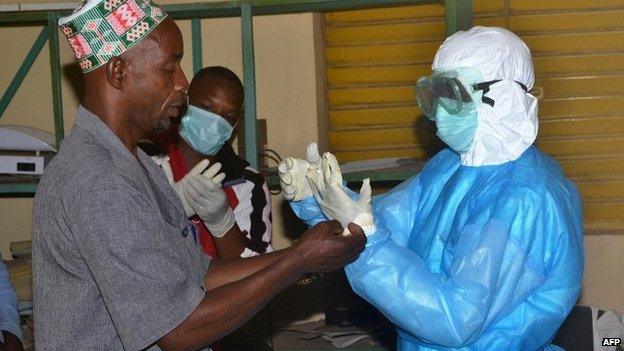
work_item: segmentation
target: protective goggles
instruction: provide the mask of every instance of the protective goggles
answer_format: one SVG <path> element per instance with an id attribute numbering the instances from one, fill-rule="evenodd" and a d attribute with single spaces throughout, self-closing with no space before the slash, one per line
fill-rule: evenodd
<path id="1" fill-rule="evenodd" d="M 502 80 L 495 80 L 484 82 L 480 82 L 480 75 L 478 71 L 470 68 L 461 68 L 456 70 L 442 70 L 434 72 L 432 75 L 420 78 L 416 85 L 417 102 L 421 110 L 429 119 L 434 120 L 438 106 L 442 107 L 450 114 L 460 116 L 466 115 L 478 105 L 476 104 L 482 102 L 494 107 L 494 100 L 484 96 L 489 90 L 491 85 Z M 478 82 L 478 83 L 467 84 L 466 81 Z M 526 92 L 526 88 L 522 83 L 516 82 L 520 84 Z M 478 99 L 481 101 L 474 101 Z"/>

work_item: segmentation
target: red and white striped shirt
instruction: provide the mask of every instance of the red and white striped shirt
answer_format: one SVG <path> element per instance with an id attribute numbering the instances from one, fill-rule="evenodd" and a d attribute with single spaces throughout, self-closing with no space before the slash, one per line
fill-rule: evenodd
<path id="1" fill-rule="evenodd" d="M 240 257 L 249 257 L 273 251 L 270 244 L 272 223 L 271 212 L 271 200 L 269 191 L 263 176 L 253 168 L 247 166 L 229 174 L 226 171 L 226 178 L 223 183 L 223 189 L 227 196 L 229 204 L 232 209 L 239 228 L 246 236 L 245 248 Z M 155 162 L 161 166 L 163 162 L 168 162 L 173 173 L 173 181 L 178 182 L 190 171 L 182 152 L 173 144 L 169 144 L 167 148 L 167 154 L 152 156 Z M 200 242 L 206 254 L 214 257 L 218 256 L 212 236 L 199 216 L 195 215 L 189 218 L 198 228 Z"/>

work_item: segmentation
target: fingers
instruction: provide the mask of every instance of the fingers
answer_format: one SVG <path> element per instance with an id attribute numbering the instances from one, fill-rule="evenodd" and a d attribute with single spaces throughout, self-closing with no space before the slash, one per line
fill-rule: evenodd
<path id="1" fill-rule="evenodd" d="M 196 198 L 199 194 L 194 190 L 190 188 L 185 187 L 182 191 L 184 196 L 188 203 L 191 208 L 195 210 L 199 207 Z"/>
<path id="2" fill-rule="evenodd" d="M 343 233 L 344 229 L 340 222 L 336 220 L 332 220 L 328 221 L 330 228 L 330 232 L 335 235 L 338 235 Z"/>
<path id="3" fill-rule="evenodd" d="M 342 241 L 344 245 L 345 250 L 341 256 L 339 256 L 338 266 L 341 267 L 354 261 L 358 258 L 360 254 L 365 248 L 366 241 L 366 237 L 360 227 L 351 223 L 348 228 L 351 233 L 348 235 L 342 235 L 337 239 Z"/>
<path id="4" fill-rule="evenodd" d="M 324 153 L 321 162 L 322 172 L 323 178 L 326 184 L 329 183 L 331 176 L 331 172 L 330 165 L 326 157 L 325 156 L 329 153 Z"/>
<path id="5" fill-rule="evenodd" d="M 294 166 L 294 159 L 290 157 L 289 157 L 279 163 L 278 170 L 279 176 L 282 183 L 289 185 L 293 183 L 293 177 L 291 173 L 292 170 Z"/>
<path id="6" fill-rule="evenodd" d="M 296 193 L 296 189 L 295 187 L 290 185 L 282 184 L 282 194 L 285 200 L 290 201 L 292 201 L 295 197 Z"/>
<path id="7" fill-rule="evenodd" d="M 206 180 L 201 178 L 201 176 L 192 176 L 187 180 L 184 188 L 189 190 L 193 189 L 192 190 L 199 195 L 211 191 L 211 188 L 206 184 Z"/>
<path id="8" fill-rule="evenodd" d="M 279 163 L 278 168 L 278 172 L 281 174 L 286 174 L 287 171 L 289 167 L 286 164 L 286 160 L 288 160 L 288 158 Z"/>
<path id="9" fill-rule="evenodd" d="M 348 229 L 351 234 L 349 237 L 352 241 L 353 248 L 358 254 L 364 250 L 367 240 L 367 238 L 362 228 L 354 223 L 348 223 Z"/>
<path id="10" fill-rule="evenodd" d="M 209 165 L 210 161 L 206 159 L 205 159 L 201 161 L 194 167 L 192 169 L 189 173 L 189 175 L 193 176 L 194 175 L 198 175 Z"/>
<path id="11" fill-rule="evenodd" d="M 342 184 L 342 176 L 338 162 L 336 158 L 333 154 L 327 152 L 323 154 L 323 167 L 324 177 L 328 180 L 337 182 L 338 184 Z"/>
<path id="12" fill-rule="evenodd" d="M 322 196 L 321 195 L 322 191 L 321 189 L 322 185 L 321 184 L 322 180 L 318 179 L 315 172 L 313 171 L 309 171 L 306 175 L 306 177 L 310 186 L 312 193 L 319 204 L 320 204 L 322 200 Z"/>
<path id="13" fill-rule="evenodd" d="M 278 173 L 283 196 L 285 200 L 290 201 L 294 199 L 296 191 L 295 187 L 291 185 L 293 183 L 293 179 L 289 171 L 292 167 L 293 163 L 292 159 L 289 157 L 279 163 L 278 168 Z"/>
<path id="14" fill-rule="evenodd" d="M 317 143 L 313 142 L 311 142 L 307 147 L 306 154 L 306 158 L 308 162 L 312 165 L 318 166 L 320 163 L 320 156 Z"/>
<path id="15" fill-rule="evenodd" d="M 221 185 L 222 182 L 225 178 L 226 177 L 225 173 L 220 173 L 213 177 L 211 181 L 216 185 Z"/>
<path id="16" fill-rule="evenodd" d="M 370 204 L 372 192 L 370 184 L 370 180 L 369 178 L 365 178 L 360 189 L 358 203 L 359 204 L 365 208 L 371 207 L 370 206 Z"/>
<path id="17" fill-rule="evenodd" d="M 189 187 L 193 189 L 201 196 L 207 195 L 212 194 L 222 190 L 221 189 L 220 183 L 216 183 L 211 179 L 204 178 L 203 176 L 193 176 L 187 180 L 185 187 Z"/>
<path id="18" fill-rule="evenodd" d="M 362 228 L 358 225 L 354 223 L 349 223 L 348 226 L 349 232 L 355 235 L 353 236 L 363 236 L 365 239 L 365 234 Z"/>
<path id="19" fill-rule="evenodd" d="M 218 161 L 217 163 L 215 163 L 211 166 L 204 172 L 202 174 L 203 177 L 212 179 L 220 170 L 221 169 L 221 165 Z"/>
<path id="20" fill-rule="evenodd" d="M 285 184 L 291 184 L 292 182 L 292 177 L 289 172 L 288 172 L 290 168 L 286 165 L 285 161 L 281 161 L 278 167 L 278 171 L 279 177 L 281 182 Z"/>

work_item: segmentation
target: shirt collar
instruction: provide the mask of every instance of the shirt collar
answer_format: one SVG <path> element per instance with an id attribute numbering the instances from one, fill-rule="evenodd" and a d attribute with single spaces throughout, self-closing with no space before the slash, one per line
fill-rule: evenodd
<path id="1" fill-rule="evenodd" d="M 159 205 L 166 220 L 174 225 L 178 225 L 178 219 L 186 219 L 179 200 L 165 177 L 163 172 L 159 169 L 149 156 L 139 148 L 137 148 L 137 158 L 132 154 L 121 141 L 117 135 L 97 116 L 81 105 L 79 107 L 77 117 L 74 126 L 85 131 L 94 137 L 97 143 L 105 147 L 110 153 L 116 166 L 131 178 L 140 180 L 146 187 L 146 189 L 151 189 L 156 201 Z"/>
<path id="2" fill-rule="evenodd" d="M 75 127 L 83 130 L 95 138 L 96 141 L 110 151 L 114 161 L 118 167 L 123 168 L 135 174 L 142 174 L 144 172 L 139 162 L 143 163 L 150 157 L 140 154 L 144 153 L 139 149 L 137 151 L 139 160 L 130 152 L 115 133 L 96 115 L 80 104 L 78 109 L 77 116 L 75 123 Z"/>

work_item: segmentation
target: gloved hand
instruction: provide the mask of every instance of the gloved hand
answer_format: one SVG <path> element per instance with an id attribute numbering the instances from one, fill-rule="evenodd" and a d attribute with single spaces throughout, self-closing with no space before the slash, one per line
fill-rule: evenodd
<path id="1" fill-rule="evenodd" d="M 310 166 L 309 171 L 316 171 L 318 178 L 322 178 L 323 174 L 322 171 L 322 167 L 321 156 L 320 156 L 317 143 L 312 142 L 307 146 L 306 153 L 306 158 Z"/>
<path id="2" fill-rule="evenodd" d="M 217 237 L 221 237 L 236 223 L 234 214 L 228 203 L 226 195 L 221 186 L 221 183 L 225 177 L 225 173 L 219 173 L 221 167 L 221 163 L 215 163 L 207 170 L 201 174 L 197 174 L 190 177 L 183 188 L 184 195 L 189 204 L 195 211 L 202 220 L 213 236 Z"/>
<path id="3" fill-rule="evenodd" d="M 282 190 L 282 194 L 285 200 L 290 201 L 300 201 L 313 195 L 306 177 L 309 171 L 314 171 L 320 177 L 322 177 L 321 160 L 318 150 L 318 145 L 313 142 L 308 145 L 306 155 L 306 160 L 289 157 L 282 161 L 278 167 L 278 172 L 280 179 L 280 183 Z"/>
<path id="4" fill-rule="evenodd" d="M 358 199 L 353 200 L 343 186 L 342 175 L 336 158 L 330 153 L 324 153 L 322 160 L 322 173 L 323 177 L 319 179 L 314 172 L 308 172 L 307 178 L 311 187 L 312 192 L 324 214 L 330 219 L 335 219 L 339 221 L 343 227 L 346 229 L 349 223 L 354 223 L 361 227 L 367 235 L 374 233 L 376 229 L 371 207 L 371 195 L 372 193 L 369 178 L 364 179 L 362 186 L 360 190 Z M 345 235 L 348 231 L 345 229 Z"/>
<path id="5" fill-rule="evenodd" d="M 186 198 L 183 193 L 184 186 L 191 176 L 200 174 L 202 170 L 203 170 L 208 166 L 209 162 L 208 160 L 203 160 L 196 165 L 187 175 L 177 182 L 175 182 L 172 170 L 169 161 L 169 156 L 153 156 L 152 159 L 160 166 L 168 180 L 174 189 L 181 201 L 186 215 L 188 217 L 195 215 L 195 211 L 189 204 Z"/>

